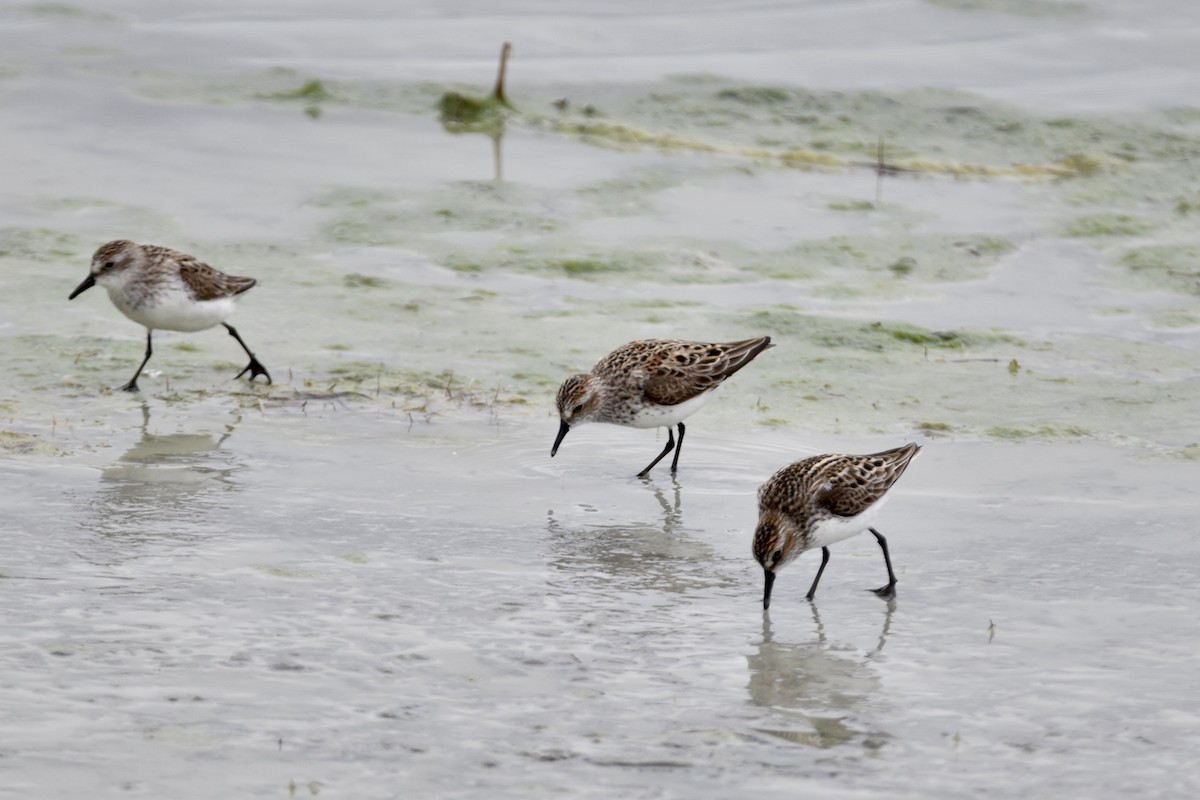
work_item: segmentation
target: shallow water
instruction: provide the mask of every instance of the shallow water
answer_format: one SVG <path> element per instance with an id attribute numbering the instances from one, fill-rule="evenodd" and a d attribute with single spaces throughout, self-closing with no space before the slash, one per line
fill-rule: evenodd
<path id="1" fill-rule="evenodd" d="M 5 556 L 0 562 L 0 796 L 682 796 L 961 797 L 965 794 L 1194 796 L 1200 708 L 1194 488 L 1200 478 L 1200 312 L 1196 309 L 1194 157 L 1200 156 L 1191 4 L 1018 2 L 997 14 L 987 2 L 754 4 L 745 8 L 648 3 L 613 6 L 414 7 L 403 17 L 379 4 L 152 6 L 133 0 L 105 8 L 21 4 L 0 10 L 0 151 L 7 153 L 0 204 L 0 473 Z M 778 343 L 690 421 L 679 476 L 632 477 L 662 446 L 661 433 L 592 426 L 573 431 L 551 461 L 553 388 L 621 341 L 646 335 L 725 339 L 766 333 Z M 836 547 L 816 604 L 803 600 L 817 560 L 807 555 L 781 575 L 769 617 L 761 613 L 761 574 L 749 554 L 756 487 L 781 465 L 814 452 L 879 450 L 912 439 L 926 445 L 881 515 L 901 583 L 891 604 L 864 592 L 885 577 L 875 542 L 861 536 Z M 258 280 L 235 322 L 277 380 L 271 387 L 231 382 L 243 356 L 224 333 L 160 334 L 139 398 L 113 391 L 136 367 L 144 336 L 96 290 L 66 302 L 98 243 L 120 236 L 175 246 Z M 446 87 L 484 92 L 501 39 L 516 41 L 510 93 L 518 107 L 499 144 L 503 182 L 487 135 L 444 132 L 432 106 Z M 908 172 L 878 180 L 870 165 L 879 135 Z M 312 78 L 323 82 L 325 99 L 280 99 Z"/>

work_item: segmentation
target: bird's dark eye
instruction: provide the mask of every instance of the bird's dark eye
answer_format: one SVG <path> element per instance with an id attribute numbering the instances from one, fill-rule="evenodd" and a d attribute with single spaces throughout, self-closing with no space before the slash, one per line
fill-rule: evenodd
<path id="1" fill-rule="evenodd" d="M 101 270 L 106 271 L 110 270 L 116 265 L 111 261 L 107 261 L 102 265 Z"/>
<path id="2" fill-rule="evenodd" d="M 583 404 L 577 404 L 572 410 L 572 414 L 576 414 L 580 413 L 583 409 Z"/>
<path id="3" fill-rule="evenodd" d="M 783 553 L 782 548 L 775 550 L 772 556 L 772 563 L 778 563 L 782 557 Z"/>

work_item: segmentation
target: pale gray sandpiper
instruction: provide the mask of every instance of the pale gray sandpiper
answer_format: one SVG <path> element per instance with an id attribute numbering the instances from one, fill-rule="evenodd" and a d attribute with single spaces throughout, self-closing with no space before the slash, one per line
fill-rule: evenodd
<path id="1" fill-rule="evenodd" d="M 251 381 L 260 374 L 271 384 L 270 376 L 233 327 L 225 322 L 235 309 L 235 297 L 255 286 L 256 279 L 228 275 L 186 254 L 163 247 L 137 244 L 127 240 L 116 240 L 103 245 L 93 255 L 89 274 L 70 295 L 69 300 L 97 284 L 105 288 L 111 301 L 125 316 L 147 328 L 145 356 L 134 375 L 121 389 L 125 391 L 138 391 L 137 380 L 152 354 L 152 332 L 156 329 L 195 332 L 222 324 L 238 342 L 251 360 L 235 379 L 249 372 Z"/>
<path id="2" fill-rule="evenodd" d="M 921 447 L 912 442 L 901 447 L 869 455 L 819 455 L 796 462 L 776 472 L 758 491 L 759 519 L 753 543 L 753 555 L 764 570 L 765 584 L 762 607 L 769 608 L 774 579 L 779 570 L 809 549 L 822 548 L 822 562 L 806 596 L 811 602 L 830 556 L 829 545 L 869 530 L 881 547 L 888 573 L 888 584 L 872 591 L 882 597 L 893 597 L 896 581 L 886 540 L 871 524 L 888 491 L 903 473 Z"/>
<path id="3" fill-rule="evenodd" d="M 715 389 L 763 351 L 773 346 L 768 336 L 733 342 L 709 343 L 674 340 L 643 340 L 625 344 L 601 359 L 589 373 L 571 376 L 559 388 L 556 399 L 561 425 L 550 454 L 553 458 L 570 428 L 588 422 L 602 422 L 637 428 L 667 427 L 669 438 L 664 449 L 637 477 L 646 477 L 652 468 L 674 449 L 671 472 L 676 473 L 685 431 L 684 420 L 705 404 Z M 678 447 L 671 426 L 678 426 Z"/>

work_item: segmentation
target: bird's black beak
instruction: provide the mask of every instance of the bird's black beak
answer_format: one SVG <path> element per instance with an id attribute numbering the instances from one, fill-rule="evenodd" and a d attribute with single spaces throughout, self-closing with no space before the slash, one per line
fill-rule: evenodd
<path id="1" fill-rule="evenodd" d="M 89 274 L 76 288 L 69 296 L 69 300 L 73 299 L 80 294 L 95 285 L 95 279 L 93 275 Z"/>
<path id="2" fill-rule="evenodd" d="M 551 457 L 554 457 L 562 441 L 570 429 L 570 425 L 563 419 L 560 423 L 560 428 L 551 451 Z"/>
<path id="3" fill-rule="evenodd" d="M 771 593 L 774 581 L 776 576 L 774 572 L 768 569 L 764 569 L 765 585 L 763 599 L 763 606 L 764 610 L 769 609 Z"/>

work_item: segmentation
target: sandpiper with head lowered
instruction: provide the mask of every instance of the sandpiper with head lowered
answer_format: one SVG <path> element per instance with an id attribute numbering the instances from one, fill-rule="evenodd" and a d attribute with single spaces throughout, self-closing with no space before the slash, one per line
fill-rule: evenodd
<path id="1" fill-rule="evenodd" d="M 550 454 L 553 458 L 569 429 L 586 422 L 603 422 L 637 428 L 667 427 L 669 438 L 664 449 L 637 477 L 646 477 L 652 468 L 674 449 L 671 472 L 676 473 L 685 431 L 683 421 L 702 406 L 721 383 L 755 358 L 759 353 L 773 346 L 768 336 L 734 342 L 708 343 L 674 340 L 643 340 L 625 344 L 603 358 L 588 373 L 571 376 L 559 388 L 556 399 L 561 425 Z M 672 429 L 677 425 L 679 437 L 677 446 Z"/>
<path id="2" fill-rule="evenodd" d="M 765 581 L 763 608 L 769 608 L 773 584 L 778 570 L 809 549 L 822 548 L 822 562 L 806 596 L 811 602 L 830 556 L 829 545 L 865 531 L 872 533 L 882 549 L 889 579 L 887 585 L 871 591 L 882 597 L 893 597 L 896 581 L 886 540 L 871 524 L 888 491 L 903 473 L 920 448 L 913 442 L 901 447 L 870 455 L 819 455 L 796 462 L 776 472 L 758 491 L 759 519 L 753 542 L 753 555 L 763 569 Z"/>
<path id="3" fill-rule="evenodd" d="M 270 376 L 233 327 L 224 321 L 235 311 L 235 297 L 255 286 L 256 279 L 228 275 L 186 254 L 163 247 L 137 244 L 127 240 L 116 240 L 103 245 L 93 255 L 89 274 L 69 296 L 70 300 L 97 284 L 105 288 L 113 304 L 129 318 L 147 328 L 145 356 L 134 375 L 121 389 L 125 391 L 138 391 L 137 380 L 152 354 L 151 336 L 155 329 L 194 332 L 222 324 L 247 353 L 251 361 L 235 378 L 249 372 L 251 381 L 260 374 L 270 383 Z"/>

